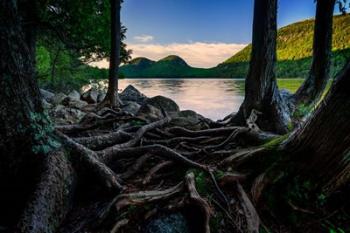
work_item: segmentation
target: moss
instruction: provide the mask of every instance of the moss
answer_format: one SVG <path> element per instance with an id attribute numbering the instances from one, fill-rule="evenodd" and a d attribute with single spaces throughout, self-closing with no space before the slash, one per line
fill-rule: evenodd
<path id="1" fill-rule="evenodd" d="M 301 119 L 306 116 L 314 110 L 314 106 L 312 105 L 310 105 L 300 104 L 297 108 L 293 114 L 293 117 L 296 119 Z"/>
<path id="2" fill-rule="evenodd" d="M 285 135 L 280 136 L 273 139 L 263 145 L 262 145 L 265 149 L 273 151 L 271 150 L 277 150 L 277 149 L 281 144 L 283 142 L 288 138 L 289 134 L 285 134 Z"/>
<path id="3" fill-rule="evenodd" d="M 32 149 L 33 153 L 38 154 L 46 154 L 60 147 L 61 145 L 55 138 L 53 132 L 54 132 L 54 128 L 52 123 L 46 112 L 41 113 L 31 112 L 29 116 L 31 122 L 29 128 L 27 129 L 32 136 L 33 138 L 33 145 Z M 18 126 L 21 127 L 23 126 Z"/>

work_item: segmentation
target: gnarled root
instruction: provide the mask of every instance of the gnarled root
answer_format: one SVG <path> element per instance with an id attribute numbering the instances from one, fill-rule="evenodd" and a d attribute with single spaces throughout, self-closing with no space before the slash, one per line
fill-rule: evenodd
<path id="1" fill-rule="evenodd" d="M 78 153 L 79 157 L 79 161 L 90 171 L 94 173 L 107 188 L 112 191 L 120 191 L 124 189 L 117 179 L 116 175 L 112 170 L 99 160 L 97 154 L 93 151 L 77 143 L 67 136 L 57 131 L 56 132 L 65 142 L 68 146 Z"/>
<path id="2" fill-rule="evenodd" d="M 202 214 L 203 218 L 203 222 L 202 229 L 199 229 L 198 233 L 199 232 L 210 233 L 210 227 L 209 223 L 211 214 L 212 214 L 212 210 L 210 206 L 207 201 L 200 196 L 196 189 L 195 182 L 195 177 L 194 173 L 188 173 L 185 178 L 185 180 L 186 186 L 189 192 L 191 204 L 193 204 L 197 206 Z"/>

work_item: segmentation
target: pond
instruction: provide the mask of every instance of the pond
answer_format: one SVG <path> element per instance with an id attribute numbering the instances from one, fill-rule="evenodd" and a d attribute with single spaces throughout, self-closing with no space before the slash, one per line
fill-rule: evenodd
<path id="1" fill-rule="evenodd" d="M 240 79 L 124 79 L 119 81 L 119 88 L 124 89 L 130 84 L 149 97 L 160 95 L 171 98 L 179 105 L 181 110 L 193 110 L 204 116 L 214 120 L 221 119 L 233 112 L 237 112 L 244 99 L 244 80 Z M 278 84 L 280 89 L 286 89 L 294 93 L 301 84 L 303 79 L 279 79 Z"/>

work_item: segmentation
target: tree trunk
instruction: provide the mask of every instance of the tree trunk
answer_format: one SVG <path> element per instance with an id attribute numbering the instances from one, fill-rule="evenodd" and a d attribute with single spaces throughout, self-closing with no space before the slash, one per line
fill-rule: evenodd
<path id="1" fill-rule="evenodd" d="M 34 24 L 29 27 L 23 19 L 35 13 L 36 0 L 31 1 L 31 7 L 25 8 L 18 2 L 14 0 L 0 1 L 0 122 L 0 181 L 2 188 L 0 195 L 1 216 L 6 216 L 0 219 L 0 225 L 14 226 L 22 215 L 22 219 L 19 232 L 29 232 L 33 233 L 46 232 L 53 232 L 47 229 L 57 227 L 57 223 L 62 219 L 67 209 L 65 205 L 70 193 L 71 186 L 66 184 L 73 184 L 65 178 L 73 173 L 68 169 L 59 169 L 66 166 L 67 161 L 62 154 L 55 154 L 56 144 L 51 135 L 52 131 L 47 118 L 43 111 L 40 92 L 35 76 L 35 32 L 30 32 L 30 27 L 35 31 Z M 43 169 L 54 173 L 48 182 L 41 174 Z M 34 203 L 40 203 L 42 212 L 37 207 Z M 48 185 L 36 186 L 39 181 Z M 61 208 L 59 212 L 55 212 L 58 206 Z M 38 193 L 34 193 L 35 190 L 42 190 Z M 25 210 L 25 216 L 21 213 Z M 40 198 L 43 196 L 51 198 Z M 50 192 L 54 190 L 58 192 Z"/>
<path id="2" fill-rule="evenodd" d="M 253 109 L 261 112 L 256 123 L 263 130 L 281 133 L 287 132 L 287 125 L 289 121 L 289 115 L 286 114 L 287 108 L 279 92 L 275 76 L 276 50 L 277 24 L 277 0 L 256 0 L 254 10 L 252 50 L 249 71 L 246 81 L 245 88 L 245 99 L 239 110 L 239 111 L 233 119 L 233 124 L 245 125 Z"/>
<path id="3" fill-rule="evenodd" d="M 121 30 L 120 14 L 121 4 L 121 0 L 110 0 L 111 8 L 111 51 L 110 55 L 109 76 L 109 82 L 107 94 L 103 102 L 106 103 L 112 107 L 119 107 L 118 88 L 118 73 L 120 62 L 120 52 Z"/>
<path id="4" fill-rule="evenodd" d="M 330 91 L 313 115 L 307 121 L 305 125 L 294 132 L 285 144 L 283 148 L 290 156 L 290 161 L 297 165 L 292 168 L 300 168 L 292 173 L 298 174 L 315 184 L 315 190 L 326 194 L 330 194 L 339 189 L 350 181 L 350 126 L 349 122 L 350 116 L 350 62 L 337 78 Z M 289 162 L 287 166 L 293 166 Z"/>
<path id="5" fill-rule="evenodd" d="M 333 15 L 335 4 L 335 0 L 318 0 L 317 3 L 316 15 L 314 31 L 313 54 L 313 59 L 311 69 L 308 77 L 297 91 L 295 95 L 296 103 L 299 104 L 304 104 L 308 105 L 317 102 L 321 96 L 326 86 L 329 79 L 330 73 L 331 58 L 332 46 L 332 37 Z"/>

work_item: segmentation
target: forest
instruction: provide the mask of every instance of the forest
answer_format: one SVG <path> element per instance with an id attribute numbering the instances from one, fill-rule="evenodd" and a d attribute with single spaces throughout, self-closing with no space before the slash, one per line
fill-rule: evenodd
<path id="1" fill-rule="evenodd" d="M 244 100 L 238 111 L 216 122 L 190 110 L 182 111 L 174 101 L 164 96 L 147 97 L 131 86 L 119 94 L 120 65 L 129 61 L 132 53 L 125 42 L 126 28 L 121 22 L 122 0 L 101 1 L 35 0 L 0 0 L 0 232 L 31 233 L 103 233 L 108 232 L 181 233 L 240 232 L 244 233 L 291 232 L 320 232 L 339 233 L 350 232 L 350 59 L 346 60 L 334 78 L 332 74 L 333 24 L 339 17 L 346 17 L 347 1 L 317 0 L 313 30 L 311 58 L 307 74 L 302 84 L 294 94 L 278 88 L 276 71 L 278 51 L 277 15 L 279 0 L 254 0 L 251 46 L 243 52 L 250 54 L 245 84 Z M 63 90 L 73 86 L 79 88 L 91 79 L 101 80 L 108 77 L 106 92 L 100 93 L 91 88 L 82 93 L 72 92 L 68 95 L 53 93 L 47 90 Z M 61 66 L 68 64 L 78 79 L 56 79 Z M 85 62 L 108 58 L 109 69 L 101 70 L 88 66 Z M 343 16 L 334 16 L 334 9 L 338 6 Z M 47 105 L 55 105 L 55 112 L 49 111 Z M 78 120 L 69 116 L 81 114 Z M 39 63 L 40 59 L 50 62 Z M 331 79 L 330 89 L 326 88 Z"/>

